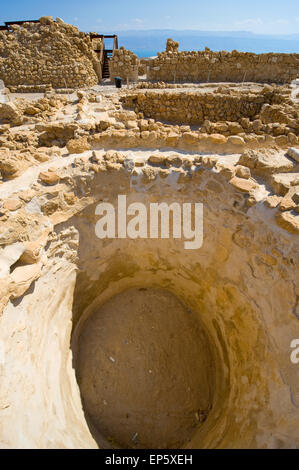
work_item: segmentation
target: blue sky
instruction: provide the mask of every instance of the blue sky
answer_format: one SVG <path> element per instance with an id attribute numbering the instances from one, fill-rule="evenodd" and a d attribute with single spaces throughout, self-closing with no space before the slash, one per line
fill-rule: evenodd
<path id="1" fill-rule="evenodd" d="M 263 34 L 286 34 L 299 33 L 299 0 L 214 0 L 210 1 L 204 0 L 74 0 L 13 0 L 9 2 L 1 0 L 0 22 L 11 20 L 36 19 L 44 15 L 50 15 L 54 17 L 60 17 L 66 22 L 74 24 L 84 31 L 116 31 L 135 29 L 189 29 L 212 30 L 243 30 Z"/>

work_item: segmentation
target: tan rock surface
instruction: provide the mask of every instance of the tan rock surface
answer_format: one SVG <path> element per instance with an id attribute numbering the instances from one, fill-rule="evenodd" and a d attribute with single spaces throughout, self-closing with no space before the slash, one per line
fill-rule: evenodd
<path id="1" fill-rule="evenodd" d="M 299 448 L 299 368 L 290 359 L 290 345 L 298 330 L 298 225 L 299 173 L 292 143 L 292 151 L 277 147 L 276 138 L 289 136 L 290 128 L 297 139 L 295 106 L 289 103 L 291 90 L 266 86 L 242 95 L 236 87 L 213 84 L 215 90 L 199 88 L 179 110 L 186 118 L 174 123 L 165 119 L 172 104 L 180 102 L 180 92 L 160 83 L 156 102 L 153 89 L 120 91 L 108 87 L 80 91 L 71 99 L 59 100 L 54 92 L 47 92 L 46 98 L 15 100 L 21 123 L 16 125 L 13 115 L 1 135 L 0 172 L 0 448 L 98 448 L 128 447 L 245 448 Z M 186 250 L 182 238 L 125 238 L 99 239 L 94 230 L 100 216 L 95 213 L 96 205 L 105 201 L 116 207 L 119 194 L 127 196 L 127 204 L 143 203 L 148 211 L 151 203 L 203 203 L 203 245 L 197 250 Z M 204 103 L 205 112 L 198 125 L 191 124 L 193 99 Z M 66 28 L 65 24 L 45 17 L 37 28 Z M 231 102 L 236 105 L 227 121 L 220 111 L 229 112 Z M 250 102 L 254 108 L 252 114 L 245 105 Z M 189 98 L 189 92 L 183 89 L 182 96 Z M 136 95 L 138 106 L 130 99 Z"/>

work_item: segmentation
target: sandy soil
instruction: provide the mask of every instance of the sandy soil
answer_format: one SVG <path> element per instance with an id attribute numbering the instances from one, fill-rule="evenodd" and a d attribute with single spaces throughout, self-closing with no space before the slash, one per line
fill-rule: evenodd
<path id="1" fill-rule="evenodd" d="M 179 447 L 189 440 L 208 415 L 212 401 L 213 389 L 213 363 L 207 338 L 196 316 L 182 305 L 180 301 L 170 292 L 160 289 L 130 289 L 114 297 L 91 315 L 84 325 L 79 341 L 78 366 L 78 378 L 85 409 L 94 427 L 114 445 L 129 448 L 133 447 L 150 448 L 172 448 Z"/>

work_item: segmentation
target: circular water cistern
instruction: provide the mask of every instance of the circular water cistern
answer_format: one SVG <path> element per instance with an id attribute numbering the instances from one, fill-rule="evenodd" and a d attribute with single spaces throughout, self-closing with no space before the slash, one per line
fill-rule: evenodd
<path id="1" fill-rule="evenodd" d="M 94 311 L 83 324 L 78 339 L 76 358 L 76 370 L 84 411 L 92 433 L 101 447 L 105 446 L 128 448 L 172 448 L 181 447 L 188 443 L 194 434 L 206 421 L 213 404 L 214 374 L 214 365 L 208 338 L 197 316 L 185 307 L 175 295 L 167 290 L 155 288 L 133 288 L 116 295 Z"/>

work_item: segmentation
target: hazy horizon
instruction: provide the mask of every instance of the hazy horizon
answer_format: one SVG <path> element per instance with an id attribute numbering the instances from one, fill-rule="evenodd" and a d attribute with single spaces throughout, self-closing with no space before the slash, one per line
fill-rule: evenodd
<path id="1" fill-rule="evenodd" d="M 248 2 L 241 2 L 237 0 L 213 0 L 213 5 L 203 0 L 162 0 L 151 0 L 151 2 L 140 2 L 140 0 L 114 0 L 113 3 L 94 0 L 63 0 L 45 0 L 41 2 L 37 0 L 15 0 L 11 2 L 2 2 L 0 17 L 1 21 L 36 19 L 42 16 L 50 15 L 54 18 L 59 17 L 68 23 L 75 24 L 81 31 L 105 31 L 156 30 L 167 29 L 184 31 L 188 30 L 215 31 L 245 31 L 257 34 L 276 35 L 298 34 L 299 26 L 299 0 L 262 0 L 252 0 Z"/>
<path id="2" fill-rule="evenodd" d="M 141 30 L 113 31 L 118 35 L 119 41 L 119 46 L 123 46 L 132 51 L 140 57 L 149 57 L 154 56 L 165 49 L 167 37 L 171 37 L 180 43 L 179 51 L 203 50 L 207 47 L 214 51 L 218 51 L 225 50 L 230 52 L 235 49 L 241 52 L 266 53 L 299 53 L 299 34 L 287 35 L 266 35 L 256 34 L 244 31 L 212 31 L 190 30 L 159 29 Z M 111 30 L 106 33 L 114 33 Z"/>
<path id="3" fill-rule="evenodd" d="M 177 32 L 200 33 L 209 33 L 215 35 L 215 34 L 220 35 L 222 34 L 227 35 L 232 35 L 234 36 L 239 34 L 244 35 L 254 36 L 261 37 L 288 37 L 293 38 L 295 37 L 299 39 L 299 33 L 280 33 L 276 34 L 270 33 L 255 33 L 251 31 L 247 30 L 220 30 L 206 29 L 208 30 L 200 29 L 194 29 L 164 28 L 151 28 L 147 29 L 118 29 L 119 32 L 124 33 L 132 33 L 139 34 L 150 32 Z M 104 29 L 100 31 L 104 34 L 111 32 L 110 28 L 106 30 Z"/>

